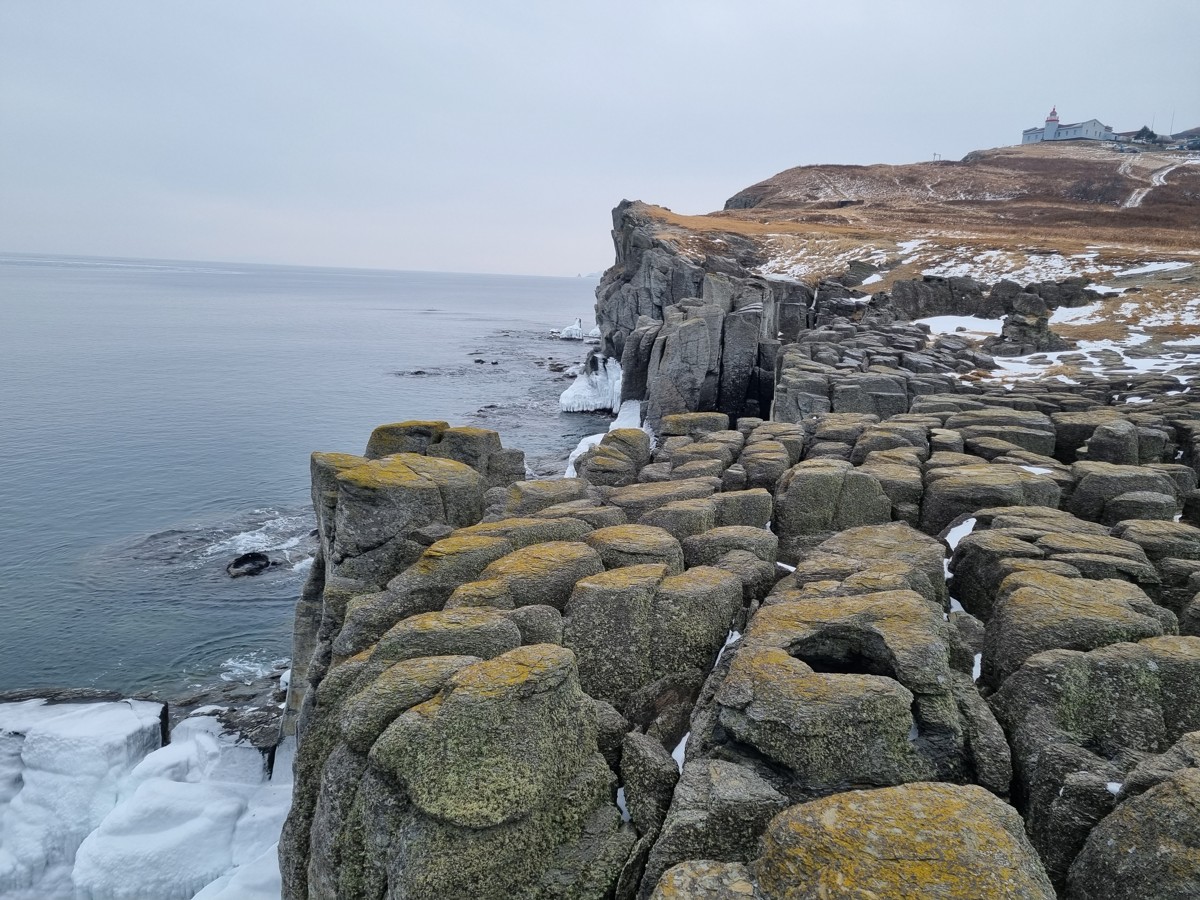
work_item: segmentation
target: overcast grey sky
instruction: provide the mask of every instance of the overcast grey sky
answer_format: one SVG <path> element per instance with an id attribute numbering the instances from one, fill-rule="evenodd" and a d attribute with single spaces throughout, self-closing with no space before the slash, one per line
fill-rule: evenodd
<path id="1" fill-rule="evenodd" d="M 1159 131 L 1200 126 L 1199 0 L 841 0 L 817 3 L 752 0 L 400 2 L 288 0 L 0 1 L 0 250 L 506 273 L 567 274 L 600 270 L 612 262 L 609 210 L 621 198 L 638 198 L 694 214 L 719 209 L 731 193 L 785 168 L 808 163 L 909 162 L 1013 143 L 1056 103 L 1065 122 L 1096 117 L 1122 131 L 1153 122 Z"/>

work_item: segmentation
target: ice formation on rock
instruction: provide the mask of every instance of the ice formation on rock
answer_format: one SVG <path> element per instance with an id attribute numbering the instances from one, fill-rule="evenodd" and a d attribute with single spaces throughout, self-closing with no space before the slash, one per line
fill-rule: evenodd
<path id="1" fill-rule="evenodd" d="M 225 734 L 215 715 L 196 715 L 177 724 L 167 745 L 162 745 L 162 704 L 136 700 L 54 704 L 34 700 L 0 705 L 0 896 L 17 900 L 154 898 L 278 898 L 281 884 L 274 848 L 291 800 L 290 750 L 277 752 L 277 778 L 269 779 L 262 753 L 237 735 Z"/>
<path id="2" fill-rule="evenodd" d="M 565 412 L 576 412 L 619 409 L 620 405 L 622 377 L 620 363 L 616 358 L 590 355 L 588 361 L 583 370 L 573 383 L 560 395 L 560 408 Z"/>

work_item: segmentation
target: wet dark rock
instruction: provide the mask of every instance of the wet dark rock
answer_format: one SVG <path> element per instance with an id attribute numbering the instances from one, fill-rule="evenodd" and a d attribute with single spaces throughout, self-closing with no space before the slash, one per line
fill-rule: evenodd
<path id="1" fill-rule="evenodd" d="M 256 576 L 263 573 L 273 565 L 277 565 L 265 552 L 253 551 L 238 556 L 226 566 L 226 572 L 232 577 Z"/>

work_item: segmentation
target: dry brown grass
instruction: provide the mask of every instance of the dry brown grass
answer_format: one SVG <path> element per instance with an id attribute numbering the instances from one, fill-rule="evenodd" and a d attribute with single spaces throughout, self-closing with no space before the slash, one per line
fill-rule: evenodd
<path id="1" fill-rule="evenodd" d="M 757 200 L 753 208 L 724 210 L 704 215 L 685 215 L 648 205 L 644 211 L 663 224 L 666 236 L 707 249 L 707 238 L 724 233 L 758 242 L 789 237 L 830 240 L 879 246 L 918 237 L 929 237 L 943 244 L 988 249 L 1055 251 L 1070 256 L 1100 244 L 1111 260 L 1135 263 L 1159 255 L 1197 252 L 1200 246 L 1200 165 L 1175 169 L 1164 186 L 1154 188 L 1140 207 L 1125 209 L 1116 202 L 1086 202 L 1089 190 L 1120 199 L 1147 184 L 1150 174 L 1181 157 L 1162 153 L 1118 154 L 1103 146 L 1081 142 L 1001 148 L 972 155 L 962 162 L 919 163 L 907 166 L 809 166 L 788 170 L 740 192 Z M 855 200 L 855 205 L 831 209 L 831 196 Z M 913 277 L 913 273 L 896 271 L 890 278 Z M 1011 199 L 985 201 L 984 196 L 1005 196 Z"/>

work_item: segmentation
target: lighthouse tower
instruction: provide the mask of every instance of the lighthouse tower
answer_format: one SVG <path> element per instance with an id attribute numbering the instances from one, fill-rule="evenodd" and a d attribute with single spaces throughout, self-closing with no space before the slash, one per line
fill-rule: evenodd
<path id="1" fill-rule="evenodd" d="M 1043 140 L 1047 141 L 1055 139 L 1060 120 L 1055 105 L 1050 112 L 1045 121 Z"/>

